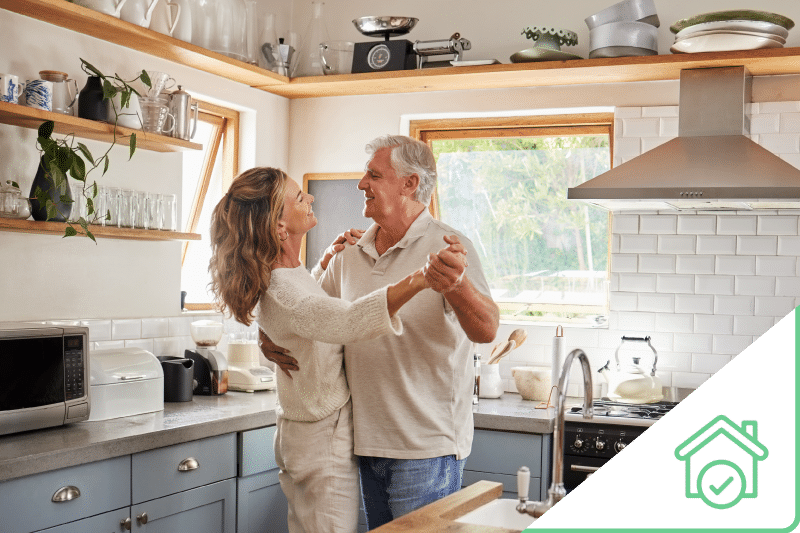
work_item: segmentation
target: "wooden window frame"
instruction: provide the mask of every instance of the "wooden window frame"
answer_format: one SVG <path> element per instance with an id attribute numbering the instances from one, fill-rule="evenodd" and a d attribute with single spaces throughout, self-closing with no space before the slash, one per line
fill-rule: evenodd
<path id="1" fill-rule="evenodd" d="M 223 145 L 221 165 L 223 190 L 228 190 L 234 178 L 239 172 L 239 111 L 198 100 L 199 108 L 199 119 L 212 124 L 214 128 L 214 134 L 206 150 L 200 176 L 190 210 L 185 231 L 192 233 L 196 232 L 199 221 L 205 201 L 220 145 Z M 188 310 L 212 310 L 214 306 L 210 303 L 185 303 L 184 307 Z M 190 243 L 187 241 L 183 243 L 181 257 L 181 267 L 183 268 Z"/>

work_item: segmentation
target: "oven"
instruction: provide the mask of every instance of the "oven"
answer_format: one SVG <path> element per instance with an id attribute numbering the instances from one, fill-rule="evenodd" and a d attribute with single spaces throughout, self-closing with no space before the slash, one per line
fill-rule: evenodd
<path id="1" fill-rule="evenodd" d="M 675 406 L 678 402 L 668 401 L 637 405 L 596 399 L 593 403 L 594 418 L 587 420 L 582 417 L 582 407 L 572 407 L 565 413 L 563 478 L 565 488 L 568 493 L 599 468 L 623 449 Z"/>

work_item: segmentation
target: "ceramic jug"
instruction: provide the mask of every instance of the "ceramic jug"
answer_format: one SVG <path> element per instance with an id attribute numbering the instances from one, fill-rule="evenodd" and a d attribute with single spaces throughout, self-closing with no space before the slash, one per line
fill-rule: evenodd
<path id="1" fill-rule="evenodd" d="M 125 4 L 120 13 L 122 20 L 147 28 L 149 27 L 152 15 L 157 5 L 158 0 L 126 0 Z"/>
<path id="2" fill-rule="evenodd" d="M 126 0 L 73 0 L 75 4 L 103 13 L 119 18 L 120 16 L 121 10 L 126 2 Z"/>
<path id="3" fill-rule="evenodd" d="M 52 106 L 52 111 L 58 113 L 69 115 L 73 115 L 73 106 L 77 97 L 77 82 L 73 79 L 68 79 L 68 74 L 63 72 L 46 70 L 39 72 L 41 79 L 49 81 L 53 83 Z M 73 88 L 70 92 L 70 81 Z"/>
<path id="4" fill-rule="evenodd" d="M 183 14 L 182 6 L 176 2 L 169 0 L 156 0 L 156 5 L 151 18 L 149 29 L 153 30 L 162 34 L 172 36 Z"/>
<path id="5" fill-rule="evenodd" d="M 191 0 L 173 0 L 180 8 L 180 16 L 177 20 L 174 28 L 172 32 L 172 36 L 177 39 L 187 42 L 192 42 L 193 16 Z"/>
<path id="6" fill-rule="evenodd" d="M 86 84 L 79 94 L 78 105 L 78 117 L 100 121 L 106 121 L 108 117 L 106 105 L 103 99 L 104 94 L 100 77 L 96 76 L 88 76 Z"/>

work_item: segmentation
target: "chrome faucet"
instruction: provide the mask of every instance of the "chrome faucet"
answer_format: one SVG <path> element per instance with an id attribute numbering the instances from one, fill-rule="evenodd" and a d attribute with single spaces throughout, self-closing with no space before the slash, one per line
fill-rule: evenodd
<path id="1" fill-rule="evenodd" d="M 516 508 L 519 513 L 526 513 L 536 518 L 541 516 L 566 495 L 563 480 L 564 446 L 564 415 L 567 385 L 568 385 L 570 369 L 575 358 L 578 358 L 582 369 L 584 392 L 583 418 L 590 420 L 593 416 L 593 391 L 590 365 L 586 354 L 580 349 L 576 349 L 567 354 L 558 384 L 558 393 L 555 407 L 556 411 L 553 444 L 552 479 L 547 499 L 541 502 L 527 502 L 530 472 L 526 466 L 521 467 L 518 472 L 518 489 L 519 503 Z"/>

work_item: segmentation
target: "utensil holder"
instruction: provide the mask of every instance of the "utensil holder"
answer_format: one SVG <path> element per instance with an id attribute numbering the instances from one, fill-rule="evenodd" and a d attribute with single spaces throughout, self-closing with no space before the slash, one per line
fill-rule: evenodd
<path id="1" fill-rule="evenodd" d="M 172 356 L 160 356 L 157 358 L 161 363 L 164 375 L 164 402 L 183 402 L 192 401 L 193 395 L 194 361 L 190 359 Z"/>
<path id="2" fill-rule="evenodd" d="M 481 385 L 479 393 L 479 398 L 495 399 L 501 397 L 504 391 L 504 384 L 499 372 L 499 364 L 487 364 L 481 366 Z"/>

